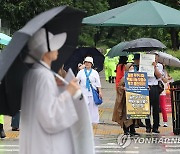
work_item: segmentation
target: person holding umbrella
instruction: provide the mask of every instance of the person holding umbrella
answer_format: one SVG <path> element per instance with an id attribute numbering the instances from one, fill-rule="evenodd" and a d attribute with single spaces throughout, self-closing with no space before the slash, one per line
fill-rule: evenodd
<path id="1" fill-rule="evenodd" d="M 30 63 L 34 63 L 32 67 L 25 76 L 23 84 L 22 97 L 21 107 L 20 140 L 20 154 L 60 154 L 58 153 L 67 154 L 72 154 L 81 153 L 82 149 L 78 149 L 77 144 L 78 140 L 75 134 L 78 131 L 73 129 L 75 124 L 80 120 L 78 116 L 77 110 L 75 107 L 74 100 L 76 99 L 76 95 L 80 88 L 75 77 L 65 88 L 65 90 L 60 93 L 54 75 L 50 70 L 52 62 L 56 60 L 58 55 L 58 49 L 62 47 L 66 40 L 67 35 L 65 32 L 58 34 L 54 35 L 43 28 L 41 28 L 31 37 L 27 44 L 30 51 L 28 56 L 26 57 L 25 62 Z M 89 149 L 86 145 L 86 142 L 83 138 L 84 147 L 87 148 L 89 154 L 94 153 L 91 144 Z"/>
<path id="2" fill-rule="evenodd" d="M 162 64 L 158 63 L 158 59 L 159 55 L 157 53 L 153 53 L 155 54 L 155 62 L 152 63 L 152 64 L 154 67 L 154 76 L 152 77 L 148 77 L 149 94 L 150 104 L 151 107 L 152 105 L 153 113 L 152 111 L 153 115 L 153 123 L 152 132 L 155 133 L 160 133 L 158 129 L 159 127 L 159 99 L 160 95 L 159 92 L 158 79 L 159 81 L 162 77 L 163 72 L 163 68 Z M 146 131 L 147 133 L 151 133 L 151 123 L 150 119 L 145 119 L 146 127 Z"/>
<path id="3" fill-rule="evenodd" d="M 132 59 L 134 62 L 133 64 L 134 68 L 134 72 L 138 72 L 139 70 L 140 58 L 140 54 L 139 53 L 135 53 L 134 56 L 134 58 Z M 146 127 L 145 126 L 141 120 L 142 119 L 137 119 L 136 121 L 137 123 L 135 125 L 136 128 L 142 127 Z"/>
<path id="4" fill-rule="evenodd" d="M 4 131 L 3 124 L 4 126 L 4 116 L 2 115 L 0 115 L 0 138 L 5 138 L 6 136 L 5 132 Z"/>

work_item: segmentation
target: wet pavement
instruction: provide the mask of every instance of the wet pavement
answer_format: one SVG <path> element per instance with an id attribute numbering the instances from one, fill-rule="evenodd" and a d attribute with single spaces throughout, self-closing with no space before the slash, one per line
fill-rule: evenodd
<path id="1" fill-rule="evenodd" d="M 172 122 L 171 113 L 168 114 L 168 127 L 164 127 L 160 126 L 159 131 L 160 129 L 160 134 L 151 134 L 153 133 L 148 134 L 145 132 L 145 128 L 136 128 L 136 132 L 140 133 L 140 136 L 138 137 L 123 136 L 123 131 L 118 124 L 112 121 L 112 116 L 115 100 L 116 95 L 115 88 L 115 84 L 106 82 L 104 76 L 104 72 L 101 72 L 100 74 L 102 86 L 103 98 L 104 101 L 102 105 L 99 106 L 100 122 L 99 124 L 93 126 L 93 128 L 95 139 L 95 148 L 97 154 L 104 154 L 109 153 L 107 154 L 120 153 L 155 153 L 153 154 L 160 153 L 180 153 L 180 135 L 177 136 L 172 133 Z M 6 138 L 0 140 L 0 154 L 17 154 L 19 150 L 19 144 L 18 146 L 19 138 L 19 132 L 15 132 L 11 131 L 10 122 L 11 124 L 11 117 L 5 115 L 5 123 L 4 127 L 6 134 Z M 160 112 L 161 124 L 162 122 L 162 116 Z M 144 120 L 141 121 L 144 123 Z"/>
<path id="2" fill-rule="evenodd" d="M 122 128 L 116 123 L 111 121 L 115 100 L 116 95 L 115 90 L 115 84 L 109 83 L 105 80 L 103 72 L 100 73 L 100 74 L 102 85 L 103 96 L 104 102 L 101 106 L 99 106 L 100 119 L 100 123 L 99 124 L 94 126 L 95 142 L 96 153 L 100 154 L 109 153 L 107 154 L 120 153 L 145 153 L 150 154 L 155 153 L 153 154 L 160 153 L 180 153 L 180 135 L 178 136 L 173 134 L 172 122 L 172 118 L 171 113 L 168 113 L 168 127 L 164 127 L 160 126 L 159 128 L 160 134 L 146 133 L 146 129 L 142 127 L 138 128 L 136 128 L 136 132 L 140 134 L 140 137 L 135 137 L 125 136 L 124 137 Z M 162 115 L 160 112 L 160 120 L 162 126 Z M 142 122 L 145 123 L 144 119 Z"/>

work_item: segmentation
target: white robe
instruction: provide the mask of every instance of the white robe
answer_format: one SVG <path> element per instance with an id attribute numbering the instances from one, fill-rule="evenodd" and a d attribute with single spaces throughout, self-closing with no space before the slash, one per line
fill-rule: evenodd
<path id="1" fill-rule="evenodd" d="M 20 133 L 20 154 L 82 154 L 86 153 L 90 154 L 94 154 L 94 144 L 93 140 L 92 129 L 89 119 L 89 115 L 86 113 L 87 109 L 86 103 L 84 103 L 84 99 L 80 100 L 73 100 L 68 91 L 64 91 L 60 93 L 54 78 L 53 74 L 45 68 L 39 64 L 34 64 L 33 68 L 26 74 L 23 86 L 21 110 Z"/>
<path id="2" fill-rule="evenodd" d="M 99 116 L 98 107 L 95 103 L 93 99 L 93 96 L 91 88 L 90 87 L 90 91 L 89 92 L 87 88 L 86 87 L 86 76 L 84 70 L 85 69 L 83 69 L 79 71 L 76 77 L 79 81 L 81 88 L 82 91 L 87 100 L 89 111 L 91 118 L 91 122 L 94 123 L 99 123 Z M 100 78 L 98 72 L 96 70 L 92 69 L 92 71 L 89 77 L 89 79 L 91 83 L 94 88 L 101 87 Z M 87 72 L 89 73 L 88 69 Z"/>

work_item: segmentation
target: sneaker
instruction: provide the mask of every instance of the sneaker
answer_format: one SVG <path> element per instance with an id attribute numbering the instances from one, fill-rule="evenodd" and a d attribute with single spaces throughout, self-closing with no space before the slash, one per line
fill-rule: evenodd
<path id="1" fill-rule="evenodd" d="M 4 130 L 2 129 L 0 133 L 0 137 L 3 138 L 7 137 L 6 136 Z"/>
<path id="2" fill-rule="evenodd" d="M 159 134 L 161 132 L 157 130 L 159 129 L 153 129 L 152 132 L 156 134 Z"/>
<path id="3" fill-rule="evenodd" d="M 164 127 L 168 127 L 168 124 L 165 122 L 163 126 Z"/>

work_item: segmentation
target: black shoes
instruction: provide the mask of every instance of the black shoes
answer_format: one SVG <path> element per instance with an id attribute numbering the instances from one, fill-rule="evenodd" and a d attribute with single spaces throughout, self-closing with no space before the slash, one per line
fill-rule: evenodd
<path id="1" fill-rule="evenodd" d="M 140 134 L 135 132 L 130 132 L 130 136 L 140 136 Z"/>
<path id="2" fill-rule="evenodd" d="M 151 128 L 146 128 L 146 133 L 151 133 Z"/>
<path id="3" fill-rule="evenodd" d="M 1 138 L 5 138 L 6 136 L 4 131 L 3 128 L 0 132 L 0 136 Z"/>
<path id="4" fill-rule="evenodd" d="M 161 132 L 157 129 L 152 129 L 152 133 L 160 134 L 159 133 Z M 151 133 L 151 128 L 146 128 L 146 133 Z"/>
<path id="5" fill-rule="evenodd" d="M 147 127 L 141 122 L 137 125 L 139 125 L 139 127 Z"/>
<path id="6" fill-rule="evenodd" d="M 132 132 L 128 133 L 130 132 L 125 132 L 124 135 L 130 135 L 131 137 L 134 136 L 140 136 L 140 134 L 135 132 Z"/>
<path id="7" fill-rule="evenodd" d="M 157 129 L 153 129 L 152 132 L 158 134 L 161 132 Z"/>
<path id="8" fill-rule="evenodd" d="M 19 128 L 12 128 L 12 131 L 19 131 Z"/>

